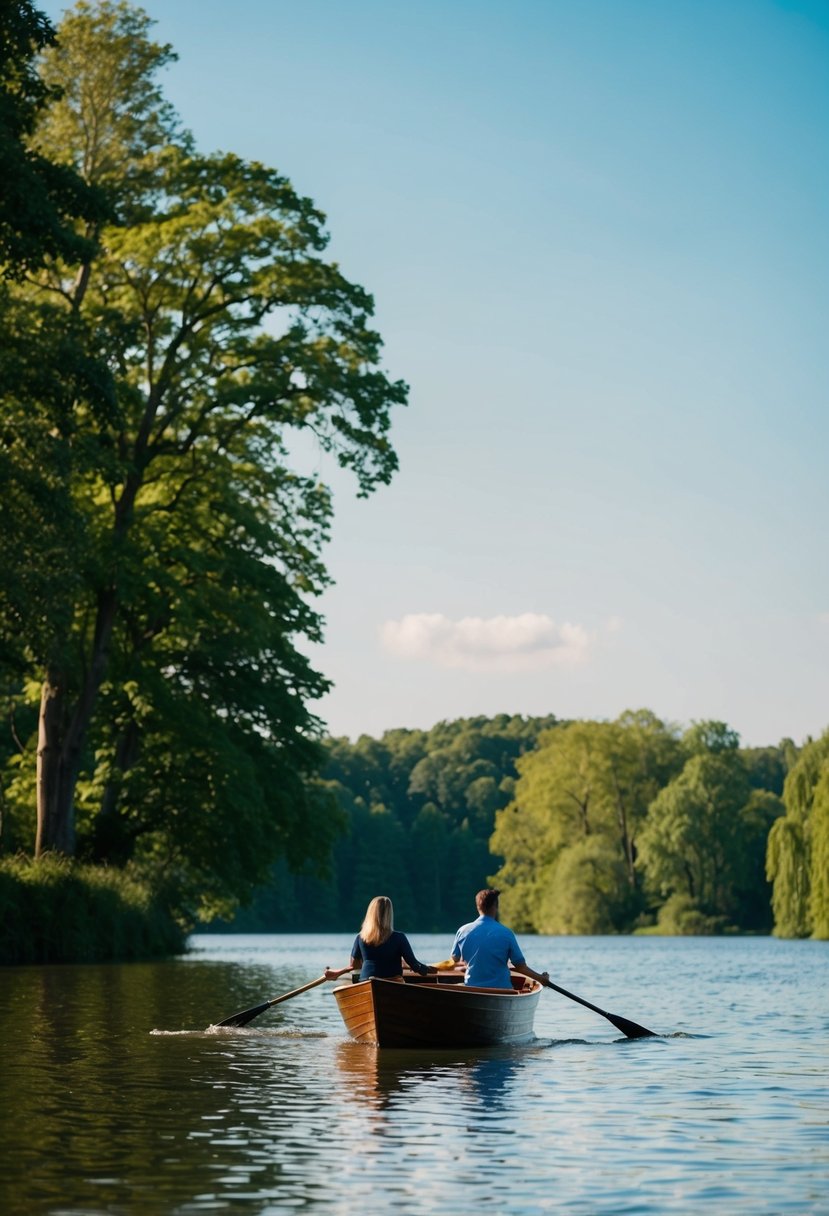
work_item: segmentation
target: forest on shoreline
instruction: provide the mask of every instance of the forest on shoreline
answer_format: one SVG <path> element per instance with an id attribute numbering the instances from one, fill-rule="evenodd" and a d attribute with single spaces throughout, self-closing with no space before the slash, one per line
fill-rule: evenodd
<path id="1" fill-rule="evenodd" d="M 826 859 L 829 842 L 829 732 L 799 748 L 790 739 L 769 747 L 741 748 L 737 734 L 721 722 L 698 722 L 683 730 L 642 709 L 610 721 L 572 721 L 504 715 L 441 722 L 430 730 L 392 730 L 376 738 L 329 739 L 321 785 L 336 801 L 343 829 L 332 848 L 328 873 L 292 874 L 283 863 L 232 925 L 242 931 L 330 930 L 359 925 L 368 899 L 381 891 L 393 897 L 399 923 L 415 931 L 450 931 L 473 916 L 474 891 L 490 882 L 502 888 L 503 918 L 521 932 L 556 934 L 655 932 L 668 934 L 777 933 L 786 936 L 829 937 L 829 906 Z"/>

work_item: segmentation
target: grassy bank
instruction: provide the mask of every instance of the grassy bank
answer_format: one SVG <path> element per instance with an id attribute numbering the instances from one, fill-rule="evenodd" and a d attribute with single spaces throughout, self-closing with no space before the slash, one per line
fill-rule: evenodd
<path id="1" fill-rule="evenodd" d="M 0 860 L 0 964 L 124 961 L 178 954 L 184 949 L 184 934 L 148 887 L 127 873 L 103 867 L 78 864 L 59 856 L 46 856 L 36 862 L 23 856 Z"/>

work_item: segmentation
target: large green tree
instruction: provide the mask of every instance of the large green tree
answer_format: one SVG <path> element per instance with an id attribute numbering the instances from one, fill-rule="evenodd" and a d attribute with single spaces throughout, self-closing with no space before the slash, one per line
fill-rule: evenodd
<path id="1" fill-rule="evenodd" d="M 56 535 L 61 579 L 50 579 L 48 605 L 0 599 L 6 634 L 22 626 L 28 684 L 40 676 L 37 848 L 84 852 L 107 860 L 149 859 L 218 900 L 248 891 L 274 856 L 326 855 L 338 818 L 329 801 L 305 780 L 319 764 L 318 723 L 307 707 L 327 686 L 299 649 L 303 639 L 320 640 L 320 620 L 308 602 L 328 581 L 320 556 L 332 508 L 327 487 L 292 468 L 290 433 L 303 432 L 355 474 L 361 495 L 390 479 L 397 464 L 388 437 L 391 408 L 406 401 L 406 388 L 379 369 L 381 341 L 370 325 L 372 298 L 323 257 L 327 239 L 323 215 L 278 172 L 231 155 L 198 155 L 161 92 L 157 74 L 173 58 L 170 48 L 152 41 L 147 15 L 125 4 L 81 4 L 66 17 L 42 70 L 48 89 L 61 91 L 35 132 L 40 154 L 64 162 L 106 195 L 113 220 L 86 227 L 91 251 L 75 271 L 56 258 L 15 291 L 12 313 L 30 319 L 45 307 L 57 311 L 73 329 L 75 346 L 96 368 L 104 357 L 110 380 L 99 390 L 71 376 L 56 399 L 44 393 L 4 407 L 6 458 L 14 465 L 31 419 L 52 436 L 61 460 L 46 462 L 31 494 L 48 497 L 54 479 L 75 541 L 66 553 L 68 526 Z M 48 558 L 40 535 L 17 533 L 8 556 L 33 588 Z M 29 607 L 45 627 L 26 634 Z"/>
<path id="2" fill-rule="evenodd" d="M 29 645 L 51 630 L 50 618 L 61 599 L 58 591 L 74 577 L 71 554 L 79 549 L 79 536 L 62 474 L 68 453 L 61 426 L 61 405 L 70 382 L 92 402 L 100 403 L 108 379 L 106 368 L 92 357 L 72 318 L 45 300 L 25 311 L 16 306 L 11 284 L 60 254 L 68 268 L 93 248 L 84 231 L 107 213 L 103 194 L 86 184 L 73 169 L 38 152 L 31 144 L 37 122 L 56 95 L 37 72 L 37 55 L 55 42 L 55 30 L 44 14 L 26 0 L 0 5 L 0 693 L 7 730 L 0 735 L 0 771 L 8 766 L 13 775 L 23 757 L 33 720 L 31 707 L 20 704 L 19 688 L 27 673 Z M 0 846 L 14 850 L 27 842 L 25 818 L 5 796 L 5 777 L 0 776 Z M 29 534 L 37 536 L 42 558 L 36 565 L 19 565 L 19 537 Z M 33 786 L 23 773 L 22 783 L 33 796 Z"/>
<path id="3" fill-rule="evenodd" d="M 755 757 L 745 758 L 739 748 L 739 737 L 722 722 L 694 723 L 682 740 L 689 757 L 680 774 L 660 791 L 651 805 L 641 840 L 641 858 L 646 872 L 649 891 L 657 903 L 668 901 L 661 919 L 671 931 L 683 931 L 683 919 L 689 929 L 709 931 L 729 927 L 769 929 L 769 891 L 763 875 L 763 860 L 769 828 L 784 809 L 781 800 L 771 791 L 751 788 Z"/>
<path id="4" fill-rule="evenodd" d="M 538 749 L 521 759 L 514 801 L 498 814 L 491 849 L 505 858 L 496 880 L 505 887 L 504 909 L 513 922 L 524 928 L 544 932 L 601 932 L 628 928 L 640 910 L 641 894 L 637 863 L 638 839 L 651 800 L 680 765 L 681 755 L 676 732 L 648 711 L 628 711 L 613 722 L 580 721 L 560 726 L 540 737 Z"/>

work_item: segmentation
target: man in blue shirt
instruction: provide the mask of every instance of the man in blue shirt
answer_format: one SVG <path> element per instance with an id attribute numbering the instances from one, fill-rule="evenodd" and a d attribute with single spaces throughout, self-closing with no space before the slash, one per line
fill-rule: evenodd
<path id="1" fill-rule="evenodd" d="M 508 963 L 512 963 L 514 970 L 544 984 L 549 980 L 548 972 L 538 973 L 528 966 L 513 932 L 499 923 L 499 889 L 484 889 L 476 894 L 476 904 L 479 914 L 477 920 L 464 925 L 457 931 L 452 949 L 452 958 L 456 961 L 462 960 L 467 964 L 464 984 L 478 987 L 513 988 Z"/>

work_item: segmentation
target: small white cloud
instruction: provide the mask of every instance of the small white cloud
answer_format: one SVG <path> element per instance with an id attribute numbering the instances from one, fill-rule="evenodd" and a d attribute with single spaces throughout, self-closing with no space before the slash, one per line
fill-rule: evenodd
<path id="1" fill-rule="evenodd" d="M 825 626 L 829 626 L 829 611 L 824 613 L 819 613 L 817 618 L 819 623 Z"/>
<path id="2" fill-rule="evenodd" d="M 530 671 L 557 665 L 573 665 L 586 658 L 590 636 L 582 626 L 565 623 L 558 625 L 546 614 L 526 613 L 514 616 L 498 616 L 490 618 L 467 617 L 454 622 L 441 613 L 420 613 L 385 622 L 381 631 L 382 644 L 387 651 L 402 658 L 430 662 L 442 667 L 487 672 L 511 672 Z"/>

